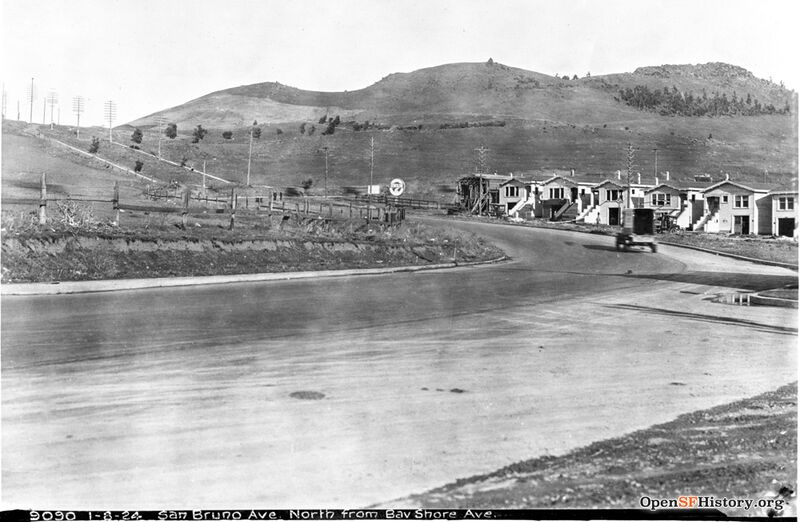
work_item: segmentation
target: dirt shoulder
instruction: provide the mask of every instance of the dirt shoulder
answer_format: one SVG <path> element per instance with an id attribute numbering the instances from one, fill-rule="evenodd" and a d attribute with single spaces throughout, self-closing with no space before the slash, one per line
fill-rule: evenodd
<path id="1" fill-rule="evenodd" d="M 474 236 L 445 229 L 408 224 L 397 227 L 333 227 L 312 221 L 283 221 L 282 216 L 260 217 L 241 223 L 232 232 L 218 225 L 196 221 L 184 230 L 172 225 L 143 228 L 136 224 L 126 228 L 99 225 L 77 228 L 22 227 L 6 220 L 2 238 L 2 283 L 15 283 L 220 275 L 429 265 L 453 262 L 470 262 L 494 259 L 504 255 L 499 249 Z"/>
<path id="2" fill-rule="evenodd" d="M 639 508 L 642 496 L 670 499 L 682 495 L 708 495 L 716 497 L 760 499 L 775 495 L 782 488 L 795 489 L 797 472 L 797 382 L 759 396 L 680 416 L 674 420 L 617 438 L 601 441 L 558 457 L 546 456 L 516 463 L 489 474 L 466 478 L 425 493 L 401 499 L 390 504 L 431 508 Z M 724 510 L 729 514 L 756 515 L 754 511 Z"/>

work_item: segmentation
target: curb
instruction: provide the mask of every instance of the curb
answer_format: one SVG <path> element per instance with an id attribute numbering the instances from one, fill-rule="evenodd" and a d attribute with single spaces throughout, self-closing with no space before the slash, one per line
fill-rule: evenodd
<path id="1" fill-rule="evenodd" d="M 798 265 L 794 264 L 758 259 L 699 247 L 665 241 L 657 241 L 658 244 L 682 248 L 690 249 L 716 255 L 751 262 L 757 264 L 780 267 L 798 271 Z M 523 224 L 509 223 L 494 223 L 483 221 L 476 221 L 483 224 L 513 226 L 534 229 L 558 230 L 564 232 L 573 232 L 598 236 L 613 237 L 613 234 L 605 232 L 595 232 L 562 228 L 554 226 L 531 226 Z M 470 222 L 471 220 L 462 219 L 461 222 Z"/>
<path id="2" fill-rule="evenodd" d="M 494 259 L 462 263 L 454 262 L 431 265 L 360 269 L 243 274 L 189 277 L 81 281 L 72 281 L 49 283 L 24 283 L 0 285 L 0 296 L 23 296 L 77 294 L 160 288 L 194 286 L 252 282 L 279 281 L 319 278 L 326 278 L 385 274 L 465 267 L 487 264 L 493 264 L 511 260 L 506 255 Z"/>
<path id="3" fill-rule="evenodd" d="M 787 263 L 758 259 L 725 252 L 722 252 L 694 246 L 662 241 L 660 244 L 689 249 L 736 259 L 764 265 L 781 267 L 797 271 L 798 269 L 798 265 Z"/>

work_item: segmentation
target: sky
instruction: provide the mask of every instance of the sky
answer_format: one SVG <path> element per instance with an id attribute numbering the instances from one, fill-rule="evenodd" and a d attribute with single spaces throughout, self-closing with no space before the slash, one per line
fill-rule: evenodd
<path id="1" fill-rule="evenodd" d="M 0 0 L 2 26 L 2 75 L 7 117 L 23 119 L 50 123 L 50 106 L 43 103 L 52 91 L 57 97 L 52 119 L 74 125 L 73 98 L 78 95 L 86 99 L 80 125 L 104 125 L 104 103 L 111 99 L 116 107 L 115 126 L 224 88 L 274 80 L 301 89 L 328 91 L 354 90 L 368 86 L 389 74 L 456 62 L 497 62 L 546 74 L 595 75 L 633 71 L 637 67 L 650 65 L 724 62 L 744 67 L 760 77 L 800 89 L 800 70 L 794 50 L 800 48 L 796 0 L 161 0 Z M 33 82 L 35 96 L 32 111 L 28 93 Z"/>

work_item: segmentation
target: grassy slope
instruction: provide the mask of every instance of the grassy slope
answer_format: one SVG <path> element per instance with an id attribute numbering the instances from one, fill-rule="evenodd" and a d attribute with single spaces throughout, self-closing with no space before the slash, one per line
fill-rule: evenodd
<path id="1" fill-rule="evenodd" d="M 376 181 L 382 183 L 399 176 L 423 192 L 440 183 L 450 183 L 474 167 L 474 147 L 488 146 L 490 169 L 500 172 L 575 168 L 579 172 L 612 172 L 625 167 L 624 145 L 630 140 L 639 150 L 635 168 L 648 176 L 654 169 L 652 148 L 659 148 L 659 168 L 679 177 L 703 173 L 730 172 L 735 179 L 762 179 L 765 170 L 772 174 L 797 174 L 797 118 L 790 116 L 696 118 L 664 117 L 634 109 L 613 100 L 620 88 L 644 83 L 653 88 L 672 87 L 698 93 L 702 90 L 753 95 L 780 107 L 797 96 L 774 84 L 754 77 L 742 69 L 720 64 L 647 68 L 631 73 L 567 80 L 497 64 L 472 63 L 448 65 L 388 76 L 366 89 L 341 93 L 304 91 L 274 83 L 248 85 L 213 93 L 165 112 L 185 136 L 197 123 L 213 130 L 200 145 L 188 145 L 186 137 L 169 143 L 170 155 L 196 162 L 217 157 L 217 168 L 235 178 L 246 170 L 247 126 L 255 119 L 266 125 L 263 137 L 255 144 L 253 169 L 258 182 L 278 186 L 295 185 L 310 176 L 319 182 L 325 166 L 319 148 L 329 146 L 333 185 L 365 185 L 369 173 L 368 148 L 370 136 L 376 139 Z M 318 116 L 325 113 L 349 120 L 378 122 L 387 125 L 423 124 L 422 132 L 354 132 L 344 124 L 333 136 L 321 137 Z M 438 131 L 441 122 L 507 120 L 507 126 Z M 315 137 L 299 136 L 298 127 L 302 121 L 318 125 Z M 234 140 L 226 142 L 218 135 L 225 129 L 234 130 Z M 155 121 L 152 115 L 132 123 L 146 127 Z M 276 127 L 285 132 L 277 137 Z"/>

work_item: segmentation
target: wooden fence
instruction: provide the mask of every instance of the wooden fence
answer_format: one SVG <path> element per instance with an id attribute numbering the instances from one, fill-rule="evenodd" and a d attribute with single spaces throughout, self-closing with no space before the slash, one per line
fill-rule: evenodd
<path id="1" fill-rule="evenodd" d="M 214 213 L 221 214 L 229 213 L 229 230 L 235 227 L 237 209 L 256 212 L 265 212 L 269 217 L 274 213 L 332 221 L 366 220 L 375 221 L 392 225 L 402 222 L 405 218 L 405 208 L 383 207 L 374 204 L 364 206 L 352 201 L 345 203 L 338 201 L 313 202 L 305 198 L 292 201 L 284 199 L 282 192 L 272 191 L 266 195 L 238 195 L 235 187 L 231 188 L 227 196 L 200 194 L 192 194 L 189 189 L 180 190 L 176 188 L 152 190 L 148 187 L 145 194 L 150 199 L 180 200 L 179 205 L 144 205 L 124 202 L 120 201 L 119 182 L 114 184 L 111 200 L 75 198 L 48 198 L 47 191 L 46 175 L 42 173 L 40 195 L 38 200 L 34 198 L 3 198 L 3 204 L 38 205 L 39 224 L 45 225 L 48 219 L 47 212 L 47 202 L 63 201 L 111 203 L 114 215 L 113 224 L 119 225 L 121 212 L 126 211 L 148 214 L 180 214 L 182 227 L 187 225 L 188 214 L 209 213 L 209 205 L 214 207 Z"/>

